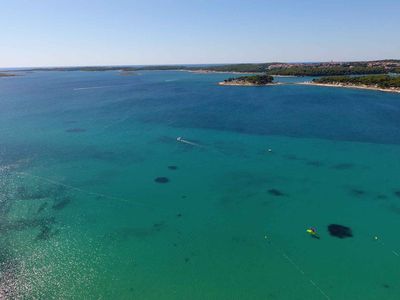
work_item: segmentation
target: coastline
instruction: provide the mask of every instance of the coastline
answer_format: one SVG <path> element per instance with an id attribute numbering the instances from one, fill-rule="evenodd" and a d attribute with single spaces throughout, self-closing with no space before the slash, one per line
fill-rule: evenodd
<path id="1" fill-rule="evenodd" d="M 293 84 L 302 85 L 309 85 L 316 86 L 329 87 L 344 88 L 361 89 L 378 91 L 396 93 L 400 93 L 400 87 L 399 89 L 395 88 L 388 88 L 388 89 L 371 86 L 365 85 L 355 85 L 338 83 L 334 84 L 334 83 L 329 84 L 327 83 L 304 82 L 298 82 L 300 83 L 295 83 Z"/>
<path id="2" fill-rule="evenodd" d="M 303 77 L 305 76 L 290 75 L 275 75 L 271 74 L 270 76 L 277 77 L 288 78 Z"/>
<path id="3" fill-rule="evenodd" d="M 248 72 L 230 71 L 219 71 L 209 70 L 203 69 L 205 70 L 181 70 L 187 72 L 201 74 L 215 73 L 218 74 L 249 74 L 262 75 L 266 73 L 264 72 Z M 291 78 L 298 77 L 302 77 L 304 76 L 288 75 L 275 75 L 271 74 L 270 76 L 277 77 L 281 77 L 286 78 L 284 77 Z"/>
<path id="4" fill-rule="evenodd" d="M 18 76 L 16 74 L 10 73 L 1 73 L 0 71 L 0 78 L 13 77 Z"/>
<path id="5" fill-rule="evenodd" d="M 218 82 L 218 85 L 223 86 L 250 86 L 254 87 L 254 86 L 258 87 L 265 86 L 270 86 L 281 85 L 284 83 L 276 83 L 258 84 L 249 83 L 239 82 L 227 82 L 221 81 L 223 82 Z"/>
<path id="6" fill-rule="evenodd" d="M 229 71 L 222 71 L 204 70 L 182 70 L 190 73 L 205 74 L 211 73 L 224 74 L 252 74 L 261 75 L 264 73 L 260 72 L 247 72 Z"/>

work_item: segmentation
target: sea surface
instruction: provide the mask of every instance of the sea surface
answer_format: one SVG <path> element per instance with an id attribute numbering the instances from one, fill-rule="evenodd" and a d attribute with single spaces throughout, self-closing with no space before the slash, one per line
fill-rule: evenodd
<path id="1" fill-rule="evenodd" d="M 0 79 L 0 298 L 13 299 L 350 299 L 400 299 L 400 95 L 374 91 L 293 85 L 257 87 L 217 86 L 217 82 L 234 75 L 230 74 L 201 74 L 173 71 L 142 71 L 125 76 L 116 71 L 104 72 L 20 72 L 21 76 Z M 347 236 L 332 235 L 327 229 L 332 224 L 348 227 Z M 279 77 L 278 81 L 291 82 L 308 79 Z M 320 238 L 314 238 L 305 231 L 312 226 Z"/>

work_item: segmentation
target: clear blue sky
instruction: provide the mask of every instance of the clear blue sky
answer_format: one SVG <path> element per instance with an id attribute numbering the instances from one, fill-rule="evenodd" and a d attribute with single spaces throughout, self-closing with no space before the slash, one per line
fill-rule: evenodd
<path id="1" fill-rule="evenodd" d="M 0 67 L 86 65 L 227 63 L 244 62 L 360 60 L 390 58 L 400 58 L 400 0 L 246 0 L 149 0 L 145 1 L 123 0 L 2 0 L 0 7 Z"/>

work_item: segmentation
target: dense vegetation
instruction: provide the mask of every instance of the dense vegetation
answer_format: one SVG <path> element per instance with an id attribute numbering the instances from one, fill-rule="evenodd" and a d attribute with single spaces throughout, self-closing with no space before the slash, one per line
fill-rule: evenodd
<path id="1" fill-rule="evenodd" d="M 209 71 L 222 72 L 233 72 L 254 73 L 264 73 L 267 71 L 270 64 L 264 63 L 260 64 L 237 64 L 219 65 L 213 66 L 199 67 L 195 67 L 196 69 L 200 69 Z"/>
<path id="2" fill-rule="evenodd" d="M 245 64 L 233 64 L 201 66 L 175 65 L 135 66 L 121 66 L 77 67 L 45 68 L 31 69 L 35 71 L 111 71 L 115 70 L 128 71 L 151 70 L 175 70 L 198 71 L 231 72 L 254 73 L 261 73 L 271 75 L 309 76 L 329 76 L 352 75 L 400 73 L 400 60 L 382 60 L 380 61 L 354 62 L 332 63 L 267 63 Z"/>
<path id="3" fill-rule="evenodd" d="M 234 78 L 230 78 L 226 80 L 223 81 L 226 83 L 245 84 L 258 85 L 263 85 L 267 84 L 272 83 L 274 79 L 272 76 L 268 75 L 254 75 L 252 76 L 245 76 Z"/>
<path id="4" fill-rule="evenodd" d="M 375 74 L 384 74 L 388 72 L 384 67 L 355 66 L 343 66 L 337 65 L 339 66 L 297 66 L 285 68 L 275 68 L 268 71 L 268 74 L 275 75 L 280 75 L 303 76 L 323 76 L 346 75 L 352 75 Z"/>
<path id="5" fill-rule="evenodd" d="M 324 77 L 312 80 L 316 83 L 337 84 L 361 85 L 377 87 L 382 88 L 400 88 L 400 76 L 380 75 L 372 75 L 368 76 L 360 76 L 356 77 L 348 76 L 340 76 Z"/>

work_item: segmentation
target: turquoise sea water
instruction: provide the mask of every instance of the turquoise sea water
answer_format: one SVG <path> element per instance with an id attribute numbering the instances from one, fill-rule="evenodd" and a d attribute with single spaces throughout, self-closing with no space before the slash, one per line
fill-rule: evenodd
<path id="1" fill-rule="evenodd" d="M 400 177 L 400 95 L 359 90 L 289 85 L 266 87 L 222 87 L 214 84 L 230 75 L 153 71 L 123 77 L 117 72 L 36 72 L 0 81 L 0 297 L 12 299 L 400 299 Z M 351 227 L 353 237 L 341 239 L 330 235 L 326 227 L 332 223 Z M 305 232 L 310 225 L 317 229 L 321 239 L 313 239 Z M 298 80 L 294 78 L 279 78 L 282 82 Z M 167 178 L 164 183 L 155 182 L 158 177 Z"/>

